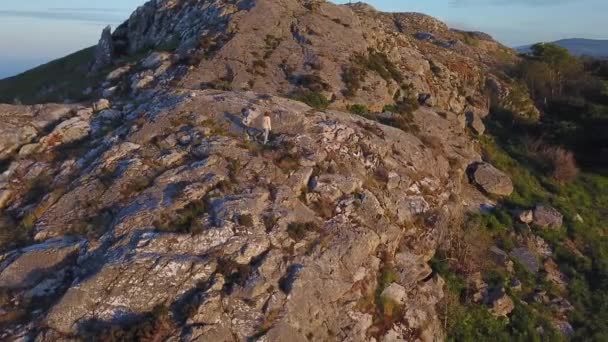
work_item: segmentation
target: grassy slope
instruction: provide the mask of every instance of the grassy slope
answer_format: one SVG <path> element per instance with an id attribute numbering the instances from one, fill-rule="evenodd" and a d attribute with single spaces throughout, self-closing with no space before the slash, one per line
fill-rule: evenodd
<path id="1" fill-rule="evenodd" d="M 6 79 L 0 80 L 0 103 L 12 103 L 18 101 L 27 104 L 50 102 L 58 102 L 68 98 L 74 100 L 80 100 L 84 99 L 83 90 L 99 79 L 95 76 L 88 75 L 88 68 L 94 57 L 94 47 L 90 47 L 27 71 L 23 73 Z"/>
<path id="2" fill-rule="evenodd" d="M 488 126 L 489 135 L 480 139 L 485 159 L 511 175 L 516 190 L 510 197 L 500 202 L 500 206 L 492 213 L 482 214 L 477 217 L 474 225 L 480 229 L 479 234 L 493 240 L 495 244 L 508 251 L 517 245 L 510 233 L 527 234 L 512 218 L 509 209 L 533 207 L 537 203 L 547 203 L 553 205 L 564 214 L 564 229 L 551 231 L 533 228 L 530 233 L 540 236 L 546 240 L 554 251 L 554 257 L 560 268 L 571 279 L 565 294 L 558 291 L 540 276 L 534 277 L 516 264 L 516 274 L 510 275 L 498 267 L 485 271 L 484 278 L 494 278 L 498 284 L 508 284 L 513 277 L 523 282 L 523 290 L 519 292 L 507 291 L 515 299 L 516 308 L 509 320 L 494 319 L 481 305 L 461 301 L 467 281 L 440 258 L 435 260 L 434 268 L 446 278 L 448 285 L 448 298 L 452 298 L 449 311 L 450 318 L 446 320 L 450 341 L 493 339 L 497 341 L 560 341 L 563 337 L 556 334 L 548 319 L 552 316 L 550 305 L 535 304 L 525 305 L 516 304 L 526 299 L 538 288 L 558 296 L 565 296 L 576 308 L 568 317 L 575 330 L 572 340 L 605 340 L 608 336 L 608 296 L 606 292 L 608 285 L 608 237 L 606 233 L 608 220 L 608 176 L 586 170 L 570 183 L 560 184 L 542 172 L 534 155 L 529 152 L 524 142 L 512 128 L 501 127 L 500 123 L 489 121 Z M 570 239 L 583 254 L 577 256 L 564 245 Z M 545 335 L 540 334 L 535 329 L 541 325 L 545 330 Z M 584 222 L 577 221 L 577 214 L 583 218 Z"/>

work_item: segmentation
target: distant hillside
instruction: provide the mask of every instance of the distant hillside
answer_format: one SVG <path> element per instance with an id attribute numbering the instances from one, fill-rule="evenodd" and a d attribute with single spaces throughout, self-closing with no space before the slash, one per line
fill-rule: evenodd
<path id="1" fill-rule="evenodd" d="M 571 39 L 564 39 L 553 42 L 554 43 L 569 50 L 573 54 L 580 56 L 584 55 L 588 56 L 604 58 L 608 58 L 608 40 L 600 40 L 586 39 L 575 38 Z M 521 52 L 527 52 L 532 45 L 525 45 L 527 46 L 518 47 L 517 50 Z"/>

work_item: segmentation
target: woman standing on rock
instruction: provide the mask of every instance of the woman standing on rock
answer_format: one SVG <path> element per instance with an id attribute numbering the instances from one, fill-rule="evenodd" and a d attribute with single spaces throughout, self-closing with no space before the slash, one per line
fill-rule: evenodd
<path id="1" fill-rule="evenodd" d="M 264 114 L 263 122 L 264 138 L 264 145 L 267 144 L 269 137 L 270 132 L 272 128 L 270 114 L 267 110 Z"/>

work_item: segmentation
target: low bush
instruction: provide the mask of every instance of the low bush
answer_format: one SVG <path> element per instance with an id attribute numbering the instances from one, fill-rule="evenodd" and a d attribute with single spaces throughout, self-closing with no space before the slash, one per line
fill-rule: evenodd
<path id="1" fill-rule="evenodd" d="M 404 77 L 400 70 L 392 63 L 386 54 L 370 49 L 366 55 L 362 54 L 358 54 L 352 59 L 351 64 L 343 69 L 342 78 L 345 85 L 345 89 L 343 93 L 346 97 L 351 97 L 355 96 L 365 78 L 370 71 L 377 73 L 381 77 L 388 82 L 392 80 L 399 84 L 400 84 L 404 81 Z"/>
<path id="2" fill-rule="evenodd" d="M 168 308 L 163 306 L 157 306 L 151 312 L 144 315 L 134 323 L 129 325 L 117 325 L 101 322 L 83 322 L 83 339 L 87 341 L 102 341 L 106 342 L 129 341 L 164 341 L 177 334 L 179 330 Z"/>
<path id="3" fill-rule="evenodd" d="M 199 201 L 195 201 L 189 204 L 184 208 L 174 212 L 161 214 L 159 219 L 155 221 L 154 225 L 157 230 L 161 231 L 179 233 L 187 233 L 196 234 L 202 232 L 202 227 L 200 227 L 199 223 L 196 219 L 200 217 L 207 212 L 207 204 L 205 200 L 201 200 Z"/>
<path id="4" fill-rule="evenodd" d="M 527 145 L 528 149 L 536 156 L 541 163 L 547 173 L 557 181 L 561 183 L 570 182 L 575 179 L 579 172 L 574 155 L 573 153 L 559 146 L 552 146 L 544 144 L 541 140 L 535 140 L 537 141 L 528 142 Z"/>
<path id="5" fill-rule="evenodd" d="M 320 110 L 324 110 L 329 106 L 330 102 L 324 95 L 319 92 L 312 91 L 308 90 L 299 90 L 301 91 L 296 91 L 291 94 L 290 97 L 295 100 L 305 103 L 311 107 Z"/>
<path id="6" fill-rule="evenodd" d="M 363 116 L 369 114 L 369 109 L 363 105 L 357 104 L 353 104 L 348 107 L 349 112 L 353 113 L 354 114 L 361 115 Z"/>
<path id="7" fill-rule="evenodd" d="M 249 228 L 254 226 L 254 220 L 252 215 L 250 214 L 243 214 L 238 216 L 238 223 L 243 226 L 245 227 L 249 227 Z"/>
<path id="8" fill-rule="evenodd" d="M 361 84 L 366 76 L 366 71 L 358 65 L 354 65 L 343 68 L 342 79 L 345 85 L 345 88 L 342 92 L 344 96 L 348 97 L 352 97 L 356 95 L 357 91 L 361 88 Z"/>
<path id="9" fill-rule="evenodd" d="M 319 76 L 315 74 L 309 74 L 305 75 L 302 75 L 296 78 L 295 79 L 295 83 L 300 86 L 312 92 L 317 92 L 328 91 L 331 89 L 330 85 L 326 82 Z"/>

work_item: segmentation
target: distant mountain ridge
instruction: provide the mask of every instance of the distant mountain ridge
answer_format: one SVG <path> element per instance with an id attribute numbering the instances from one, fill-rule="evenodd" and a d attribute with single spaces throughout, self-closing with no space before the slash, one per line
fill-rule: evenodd
<path id="1" fill-rule="evenodd" d="M 564 39 L 552 42 L 553 43 L 565 48 L 569 50 L 573 54 L 581 56 L 583 55 L 602 58 L 608 58 L 608 40 L 589 39 L 577 38 L 573 38 L 569 39 Z M 524 46 L 515 48 L 520 52 L 527 52 L 532 45 L 528 45 Z"/>

